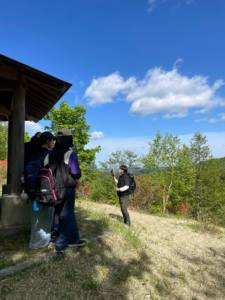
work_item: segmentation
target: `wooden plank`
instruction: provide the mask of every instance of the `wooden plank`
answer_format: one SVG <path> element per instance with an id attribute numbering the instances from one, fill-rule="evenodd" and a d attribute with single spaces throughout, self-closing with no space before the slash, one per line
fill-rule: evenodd
<path id="1" fill-rule="evenodd" d="M 49 110 L 51 106 L 55 105 L 53 104 L 47 103 L 47 102 L 41 99 L 37 96 L 35 92 L 28 90 L 27 91 L 26 96 L 27 94 L 26 99 L 33 105 L 38 104 L 41 106 L 39 107 L 44 107 Z"/>
<path id="2" fill-rule="evenodd" d="M 28 104 L 26 100 L 26 108 L 31 109 L 35 112 L 36 112 L 41 116 L 43 117 L 45 113 L 46 109 L 44 111 L 42 108 L 42 110 L 36 107 L 31 104 Z"/>
<path id="3" fill-rule="evenodd" d="M 27 82 L 29 88 L 30 86 L 31 88 L 47 98 L 50 99 L 55 102 L 56 100 L 57 102 L 57 97 L 54 96 L 49 94 L 49 93 L 46 92 L 41 88 L 35 84 L 31 82 Z"/>
<path id="4" fill-rule="evenodd" d="M 29 93 L 33 93 L 31 94 L 35 96 L 35 97 L 40 99 L 49 105 L 55 105 L 56 102 L 57 104 L 57 99 L 56 99 L 53 101 L 48 98 L 47 98 L 43 95 L 39 93 L 30 86 L 28 86 L 28 89 Z"/>
<path id="5" fill-rule="evenodd" d="M 0 77 L 5 79 L 12 80 L 18 80 L 18 70 L 15 68 L 6 64 L 2 63 L 0 65 Z"/>
<path id="6" fill-rule="evenodd" d="M 36 78 L 32 78 L 28 76 L 26 76 L 27 79 L 34 82 L 37 82 L 53 89 L 61 93 L 61 90 L 62 88 L 58 86 L 52 85 L 45 80 L 46 79 L 41 80 Z"/>
<path id="7" fill-rule="evenodd" d="M 58 98 L 59 97 L 61 97 L 61 92 L 59 91 L 57 91 L 49 87 L 44 84 L 34 80 L 30 78 L 28 79 L 32 81 L 33 81 L 36 85 L 40 87 L 49 93 L 52 94 Z"/>

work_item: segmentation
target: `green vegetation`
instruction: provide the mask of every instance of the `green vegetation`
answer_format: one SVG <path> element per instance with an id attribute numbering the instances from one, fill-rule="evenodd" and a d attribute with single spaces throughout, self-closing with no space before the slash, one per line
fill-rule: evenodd
<path id="1" fill-rule="evenodd" d="M 88 143 L 90 139 L 90 135 L 89 133 L 90 127 L 87 123 L 85 116 L 86 112 L 86 107 L 78 105 L 70 107 L 66 101 L 60 101 L 59 108 L 53 107 L 49 112 L 43 119 L 51 121 L 50 126 L 46 126 L 45 129 L 46 130 L 53 132 L 57 135 L 58 129 L 64 127 L 70 129 L 73 135 L 73 141 L 74 145 L 73 148 L 78 155 L 81 167 L 85 174 L 91 169 L 92 165 L 95 160 L 96 153 L 100 151 L 101 147 L 99 146 L 93 149 L 85 149 L 85 147 Z"/>
<path id="2" fill-rule="evenodd" d="M 86 177 L 86 181 L 80 184 L 78 195 L 82 198 L 87 198 L 96 202 L 100 202 L 112 204 L 118 204 L 118 200 L 117 195 L 114 189 L 115 184 L 110 175 L 109 171 L 112 167 L 118 169 L 120 164 L 125 164 L 129 167 L 129 171 L 133 171 L 135 175 L 137 186 L 136 192 L 130 199 L 130 205 L 133 209 L 145 211 L 151 213 L 164 212 L 181 215 L 203 221 L 203 228 L 210 228 L 211 224 L 225 226 L 225 159 L 214 159 L 208 146 L 206 137 L 199 132 L 195 133 L 190 141 L 190 146 L 180 144 L 179 138 L 168 133 L 163 137 L 158 129 L 156 135 L 149 144 L 149 152 L 146 156 L 138 157 L 136 153 L 128 150 L 119 150 L 111 154 L 108 161 L 100 162 L 102 169 L 98 171 L 95 167 L 95 176 L 91 178 Z"/>

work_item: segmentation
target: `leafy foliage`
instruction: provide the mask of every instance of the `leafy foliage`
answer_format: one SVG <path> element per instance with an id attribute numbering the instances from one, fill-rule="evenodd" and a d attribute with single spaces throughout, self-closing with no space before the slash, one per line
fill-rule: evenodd
<path id="1" fill-rule="evenodd" d="M 51 122 L 50 126 L 46 126 L 45 129 L 54 132 L 54 134 L 57 134 L 58 130 L 63 127 L 70 129 L 72 133 L 73 137 L 73 144 L 74 142 L 73 150 L 77 153 L 81 167 L 83 171 L 88 171 L 91 164 L 95 161 L 95 157 L 96 153 L 100 151 L 101 147 L 99 146 L 95 148 L 91 149 L 85 149 L 85 147 L 88 143 L 91 135 L 89 133 L 90 125 L 88 125 L 85 117 L 86 113 L 86 107 L 78 105 L 74 106 L 69 106 L 66 100 L 60 102 L 59 108 L 53 107 L 49 112 L 44 118 L 44 120 L 52 121 Z"/>
<path id="2" fill-rule="evenodd" d="M 7 158 L 8 144 L 8 124 L 5 122 L 0 122 L 0 160 L 5 160 Z"/>
<path id="3" fill-rule="evenodd" d="M 135 153 L 135 151 L 127 150 L 118 150 L 116 151 L 111 153 L 109 158 L 108 161 L 100 162 L 99 162 L 101 166 L 103 169 L 108 171 L 113 168 L 114 169 L 118 169 L 120 165 L 125 165 L 128 167 L 128 171 L 132 173 L 137 173 L 137 172 L 140 167 L 140 158 L 138 158 L 138 154 Z"/>

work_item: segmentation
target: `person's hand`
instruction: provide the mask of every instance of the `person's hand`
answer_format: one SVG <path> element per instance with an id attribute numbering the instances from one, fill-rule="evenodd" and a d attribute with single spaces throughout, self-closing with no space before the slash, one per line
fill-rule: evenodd
<path id="1" fill-rule="evenodd" d="M 115 191 L 120 191 L 120 188 L 116 187 L 115 186 Z"/>

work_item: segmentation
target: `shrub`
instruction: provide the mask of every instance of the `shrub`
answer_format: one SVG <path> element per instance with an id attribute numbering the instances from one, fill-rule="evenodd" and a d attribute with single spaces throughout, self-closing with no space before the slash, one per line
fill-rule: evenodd
<path id="1" fill-rule="evenodd" d="M 2 187 L 2 184 L 5 184 L 7 180 L 7 159 L 0 161 L 0 184 Z"/>
<path id="2" fill-rule="evenodd" d="M 149 175 L 141 175 L 139 176 L 135 176 L 135 180 L 137 185 L 136 190 L 133 196 L 130 196 L 130 200 L 131 206 L 135 209 L 139 209 L 150 212 L 151 213 L 159 211 L 161 211 L 162 207 L 162 195 L 163 191 L 160 185 L 156 183 L 154 183 L 152 177 Z"/>

